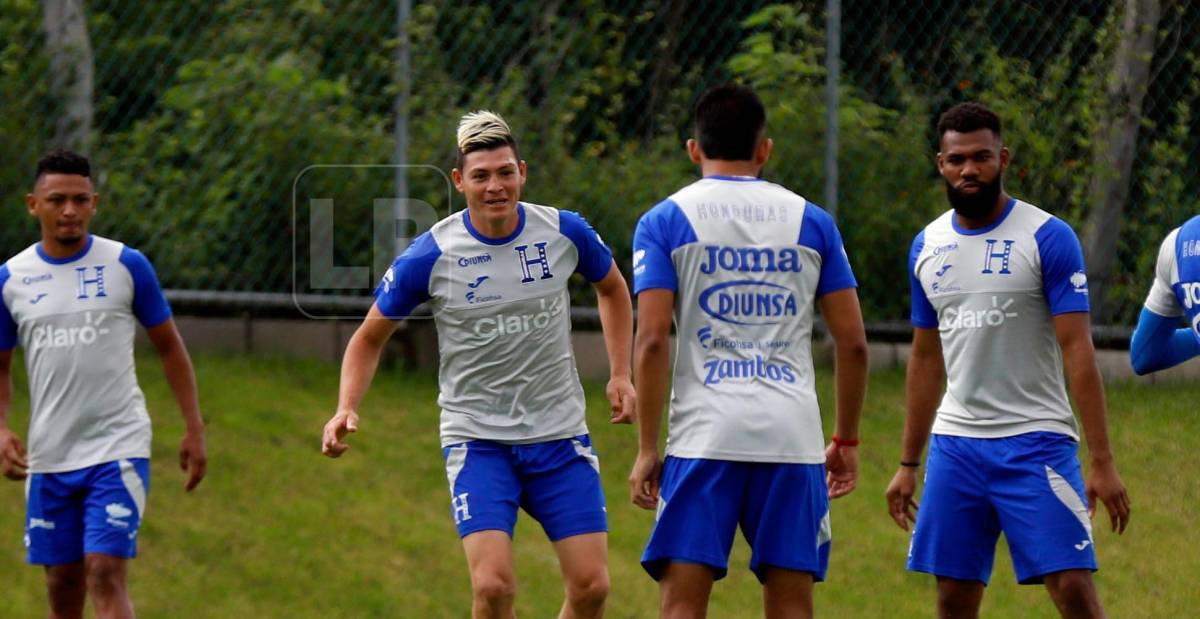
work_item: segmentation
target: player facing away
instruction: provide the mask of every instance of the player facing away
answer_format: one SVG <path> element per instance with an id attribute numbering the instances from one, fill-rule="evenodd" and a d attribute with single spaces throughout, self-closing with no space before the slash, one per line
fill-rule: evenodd
<path id="1" fill-rule="evenodd" d="M 629 479 L 632 502 L 645 509 L 657 509 L 656 521 L 641 562 L 660 585 L 660 614 L 667 618 L 705 617 L 713 582 L 726 574 L 728 558 L 738 525 L 753 551 L 749 566 L 763 585 L 766 617 L 811 617 L 813 583 L 825 577 L 831 542 L 829 499 L 851 493 L 857 481 L 858 424 L 866 386 L 867 348 L 855 281 L 836 224 L 828 213 L 785 188 L 758 178 L 774 145 L 765 135 L 765 109 L 756 95 L 746 87 L 724 84 L 702 94 L 694 109 L 695 138 L 687 141 L 688 154 L 704 176 L 652 208 L 639 220 L 634 239 L 634 278 L 639 310 L 635 352 L 635 378 L 639 408 L 639 451 Z M 811 348 L 814 302 L 820 306 L 835 345 L 837 414 L 834 441 L 825 448 L 815 388 Z M 667 385 L 671 386 L 665 463 L 659 456 L 658 441 Z M 669 365 L 669 336 L 673 319 L 677 333 L 673 373 Z"/>
<path id="2" fill-rule="evenodd" d="M 1156 276 L 1147 297 L 1131 342 L 1131 360 L 1133 369 L 1140 375 L 1174 366 L 1200 355 L 1200 214 L 1167 235 L 1160 248 L 1156 268 Z M 1188 324 L 1187 328 L 1178 328 L 1181 315 Z"/>
<path id="3" fill-rule="evenodd" d="M 376 368 L 382 347 L 398 321 L 426 300 L 433 311 L 439 342 L 440 432 L 451 497 L 451 510 L 463 544 L 471 576 L 474 617 L 512 617 L 515 592 L 511 541 L 519 507 L 539 521 L 557 551 L 567 595 L 559 617 L 601 617 L 608 590 L 606 513 L 597 460 L 585 422 L 585 404 L 571 346 L 567 278 L 578 272 L 595 286 L 611 373 L 607 389 L 614 423 L 630 423 L 634 413 L 634 392 L 629 375 L 632 311 L 628 288 L 608 249 L 586 221 L 576 213 L 519 201 L 527 170 L 508 125 L 495 113 L 480 111 L 464 115 L 458 128 L 458 161 L 451 175 L 468 208 L 437 223 L 396 259 L 376 291 L 376 301 L 345 351 L 337 412 L 324 428 L 323 453 L 336 458 L 346 450 L 345 435 L 358 429 L 358 407 Z"/>
<path id="4" fill-rule="evenodd" d="M 1079 241 L 1069 225 L 1034 206 L 1007 195 L 1001 181 L 1011 155 L 1002 143 L 999 117 L 977 102 L 952 106 L 939 120 L 940 151 L 936 160 L 952 208 L 916 235 L 909 258 L 914 336 L 907 372 L 907 409 L 900 466 L 886 492 L 890 514 L 902 529 L 915 520 L 907 569 L 936 575 L 940 617 L 976 617 L 991 570 L 998 536 L 1005 533 L 1019 584 L 1044 583 L 1063 617 L 1103 617 L 1091 574 L 1097 568 L 1090 520 L 1098 497 L 1108 508 L 1113 530 L 1125 531 L 1131 506 L 1113 460 L 1107 434 L 1105 397 L 1090 334 L 1087 280 Z M 1077 454 L 1078 430 L 1067 394 L 1068 385 L 1079 412 L 1090 453 L 1090 475 L 1085 486 Z M 919 457 L 932 430 L 921 508 L 914 517 Z M 945 376 L 947 389 L 938 404 Z"/>
<path id="5" fill-rule="evenodd" d="M 25 197 L 29 213 L 40 222 L 41 240 L 8 260 L 0 269 L 0 466 L 8 479 L 25 481 L 27 508 L 25 537 L 28 563 L 45 566 L 51 618 L 82 618 L 85 598 L 90 595 L 96 618 L 134 617 L 126 586 L 127 560 L 136 556 L 138 531 L 146 508 L 151 446 L 151 423 L 134 368 L 134 336 L 137 323 L 146 328 L 187 425 L 180 452 L 180 465 L 188 474 L 186 489 L 190 492 L 206 474 L 206 447 L 191 363 L 151 264 L 143 254 L 119 242 L 90 234 L 88 228 L 100 198 L 93 190 L 88 159 L 68 151 L 54 151 L 38 161 L 32 192 Z M 11 405 L 11 364 L 15 345 L 23 347 L 30 392 L 29 452 L 6 424 Z"/>

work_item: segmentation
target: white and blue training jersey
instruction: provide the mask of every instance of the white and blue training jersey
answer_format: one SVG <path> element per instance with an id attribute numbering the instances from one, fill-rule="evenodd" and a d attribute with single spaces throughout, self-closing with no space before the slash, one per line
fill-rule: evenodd
<path id="1" fill-rule="evenodd" d="M 605 278 L 612 265 L 612 254 L 585 220 L 576 213 L 528 203 L 518 203 L 519 225 L 510 236 L 496 240 L 475 231 L 465 209 L 443 220 L 421 236 L 394 262 L 376 291 L 376 305 L 383 314 L 396 320 L 409 316 L 417 305 L 428 301 L 436 323 L 440 356 L 439 381 L 440 430 L 442 446 L 478 439 L 517 444 L 568 438 L 586 433 L 584 396 L 575 365 L 570 336 L 568 278 L 577 271 L 593 283 Z"/>
<path id="2" fill-rule="evenodd" d="M 949 382 L 932 429 L 933 433 L 993 439 L 1036 431 L 1058 432 L 1078 440 L 1077 426 L 1068 400 L 1053 315 L 1089 311 L 1087 279 L 1079 240 L 1067 223 L 1028 203 L 1011 198 L 1002 216 L 990 226 L 977 229 L 960 228 L 952 211 L 948 211 L 915 236 L 909 261 L 912 295 L 912 322 L 917 328 L 938 328 Z"/>
<path id="3" fill-rule="evenodd" d="M 824 463 L 824 445 L 811 356 L 814 299 L 831 292 L 857 286 L 836 227 L 828 213 L 781 186 L 753 178 L 709 176 L 687 186 L 646 213 L 638 223 L 634 240 L 634 288 L 637 293 L 651 289 L 668 289 L 676 292 L 676 352 L 668 427 L 667 454 L 676 457 L 761 462 Z"/>
<path id="4" fill-rule="evenodd" d="M 116 460 L 150 457 L 151 426 L 145 400 L 136 380 L 133 349 L 136 323 L 153 328 L 172 316 L 150 262 L 139 252 L 119 242 L 92 235 L 78 254 L 59 260 L 45 254 L 40 243 L 31 246 L 0 266 L 0 350 L 11 350 L 19 343 L 24 350 L 31 395 L 31 413 L 28 440 L 30 473 L 65 472 Z"/>
<path id="5" fill-rule="evenodd" d="M 1145 307 L 1156 314 L 1166 317 L 1184 317 L 1196 338 L 1200 341 L 1200 214 L 1170 233 L 1161 245 L 1156 267 L 1156 277 L 1145 302 Z"/>

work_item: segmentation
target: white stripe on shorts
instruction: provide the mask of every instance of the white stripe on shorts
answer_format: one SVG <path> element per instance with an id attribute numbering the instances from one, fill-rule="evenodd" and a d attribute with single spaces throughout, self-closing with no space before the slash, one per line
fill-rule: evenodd
<path id="1" fill-rule="evenodd" d="M 449 485 L 449 489 L 452 499 L 454 496 L 456 479 L 464 468 L 468 450 L 468 446 L 464 443 L 450 448 L 446 460 L 446 468 Z"/>
<path id="2" fill-rule="evenodd" d="M 1088 540 L 1094 542 L 1092 535 L 1092 528 L 1085 504 L 1070 483 L 1050 467 L 1046 466 L 1045 468 L 1049 484 L 1054 494 L 1076 517 L 1087 533 Z"/>
<path id="3" fill-rule="evenodd" d="M 121 474 L 121 479 L 128 493 L 131 497 L 137 509 L 139 519 L 143 518 L 145 509 L 146 499 L 146 491 L 142 479 L 138 474 L 133 464 L 128 460 L 123 459 L 118 461 Z"/>

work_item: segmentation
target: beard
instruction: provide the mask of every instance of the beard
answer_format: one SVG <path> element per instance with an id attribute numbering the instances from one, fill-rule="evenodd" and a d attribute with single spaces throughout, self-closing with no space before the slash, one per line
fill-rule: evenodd
<path id="1" fill-rule="evenodd" d="M 957 214 L 967 219 L 981 220 L 988 215 L 995 206 L 1001 191 L 1002 183 L 1002 173 L 998 172 L 996 177 L 989 183 L 979 183 L 979 189 L 973 194 L 963 193 L 946 181 L 946 194 L 949 202 Z"/>

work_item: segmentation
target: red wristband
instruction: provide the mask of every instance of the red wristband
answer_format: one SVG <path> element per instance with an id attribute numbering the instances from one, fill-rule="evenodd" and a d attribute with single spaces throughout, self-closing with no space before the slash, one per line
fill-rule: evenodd
<path id="1" fill-rule="evenodd" d="M 860 443 L 860 439 L 844 439 L 834 435 L 831 439 L 833 444 L 839 447 L 857 447 Z"/>

